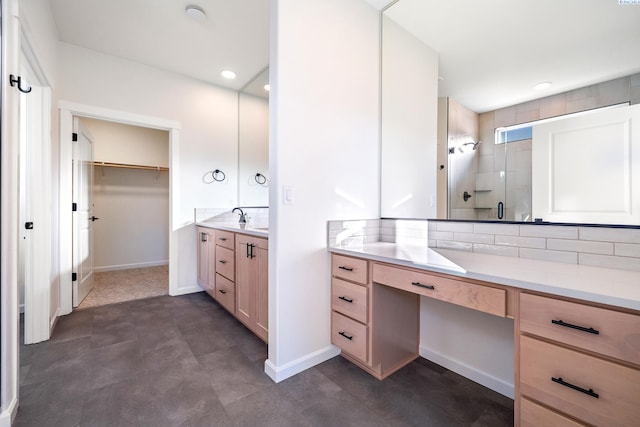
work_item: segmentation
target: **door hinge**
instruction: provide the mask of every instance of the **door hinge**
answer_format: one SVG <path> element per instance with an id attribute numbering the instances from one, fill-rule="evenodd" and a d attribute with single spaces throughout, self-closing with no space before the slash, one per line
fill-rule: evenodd
<path id="1" fill-rule="evenodd" d="M 77 273 L 73 272 L 75 273 L 72 273 L 72 282 L 78 281 L 77 280 Z"/>
<path id="2" fill-rule="evenodd" d="M 72 210 L 73 212 L 77 211 L 77 203 L 73 202 L 75 203 L 72 203 Z"/>
<path id="3" fill-rule="evenodd" d="M 72 140 L 73 142 L 77 142 L 78 140 L 78 134 L 76 133 L 72 133 Z"/>

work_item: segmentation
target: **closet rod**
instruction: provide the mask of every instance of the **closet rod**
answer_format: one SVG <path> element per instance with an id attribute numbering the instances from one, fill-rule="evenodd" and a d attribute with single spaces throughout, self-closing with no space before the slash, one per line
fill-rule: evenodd
<path id="1" fill-rule="evenodd" d="M 168 167 L 152 166 L 143 165 L 125 164 L 118 163 L 104 162 L 94 161 L 92 165 L 96 166 L 111 167 L 118 168 L 139 169 L 143 170 L 166 171 L 170 170 Z"/>

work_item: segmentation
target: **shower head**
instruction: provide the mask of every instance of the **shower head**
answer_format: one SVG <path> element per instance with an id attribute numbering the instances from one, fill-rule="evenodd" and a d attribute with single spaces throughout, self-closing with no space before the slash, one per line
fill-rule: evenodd
<path id="1" fill-rule="evenodd" d="M 472 145 L 472 150 L 477 150 L 478 145 L 482 143 L 483 142 L 480 141 L 476 142 L 468 142 L 461 145 L 463 146 Z"/>

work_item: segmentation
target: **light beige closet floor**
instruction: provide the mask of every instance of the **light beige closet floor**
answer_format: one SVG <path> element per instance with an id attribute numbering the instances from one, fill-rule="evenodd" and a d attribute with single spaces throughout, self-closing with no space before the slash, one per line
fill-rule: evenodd
<path id="1" fill-rule="evenodd" d="M 159 266 L 94 273 L 94 288 L 81 303 L 78 308 L 86 308 L 151 297 L 164 295 L 168 295 L 168 265 Z"/>

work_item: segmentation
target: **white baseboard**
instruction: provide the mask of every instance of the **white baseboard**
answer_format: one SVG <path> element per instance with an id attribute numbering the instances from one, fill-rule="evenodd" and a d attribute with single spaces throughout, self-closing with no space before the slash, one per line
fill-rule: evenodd
<path id="1" fill-rule="evenodd" d="M 317 351 L 304 356 L 281 366 L 276 366 L 268 358 L 265 362 L 265 372 L 274 382 L 278 383 L 307 369 L 332 358 L 340 354 L 340 349 L 332 344 Z"/>
<path id="2" fill-rule="evenodd" d="M 11 427 L 13 419 L 14 419 L 17 412 L 18 404 L 17 398 L 13 397 L 7 408 L 0 413 L 0 427 Z"/>
<path id="3" fill-rule="evenodd" d="M 512 399 L 514 398 L 514 384 L 491 375 L 441 353 L 436 352 L 426 347 L 421 345 L 419 349 L 420 356 L 446 368 L 501 394 Z"/>
<path id="4" fill-rule="evenodd" d="M 189 294 L 198 292 L 202 292 L 203 290 L 200 286 L 196 285 L 188 287 L 181 287 L 177 289 L 174 293 L 169 292 L 171 296 L 176 296 Z"/>
<path id="5" fill-rule="evenodd" d="M 102 272 L 124 270 L 129 269 L 150 267 L 166 265 L 170 264 L 168 260 L 159 260 L 161 261 L 156 261 L 136 263 L 116 265 L 105 266 L 97 267 L 94 266 L 93 272 Z"/>

